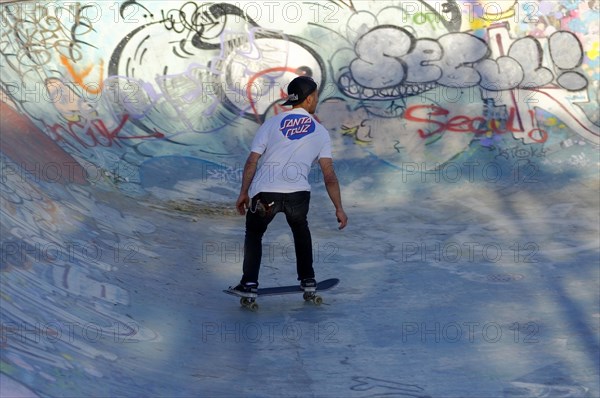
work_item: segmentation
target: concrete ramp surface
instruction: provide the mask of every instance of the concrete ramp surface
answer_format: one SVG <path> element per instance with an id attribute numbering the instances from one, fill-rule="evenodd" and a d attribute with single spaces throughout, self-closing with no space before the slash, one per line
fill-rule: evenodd
<path id="1" fill-rule="evenodd" d="M 544 1 L 535 2 L 439 1 L 198 2 L 133 0 L 106 2 L 0 2 L 0 239 L 0 397 L 252 396 L 385 397 L 600 397 L 600 155 L 598 2 Z M 308 172 L 312 188 L 310 218 L 316 279 L 339 278 L 341 284 L 323 294 L 324 304 L 305 303 L 299 295 L 259 298 L 260 310 L 251 312 L 221 290 L 240 281 L 245 220 L 234 211 L 243 166 L 256 130 L 265 119 L 288 109 L 281 105 L 289 80 L 307 73 L 319 83 L 319 106 L 314 116 L 329 130 L 349 226 L 340 232 L 318 166 Z M 260 287 L 296 284 L 293 238 L 283 216 L 277 216 L 264 237 Z M 297 181 L 299 168 L 289 165 L 287 178 Z"/>

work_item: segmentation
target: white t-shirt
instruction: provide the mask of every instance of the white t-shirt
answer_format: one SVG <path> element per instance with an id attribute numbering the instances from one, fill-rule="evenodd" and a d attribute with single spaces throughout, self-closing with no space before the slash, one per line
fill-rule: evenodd
<path id="1" fill-rule="evenodd" d="M 257 170 L 249 189 L 249 196 L 253 197 L 260 192 L 271 192 L 288 193 L 300 191 L 310 191 L 310 185 L 308 179 L 309 172 L 314 161 L 321 158 L 331 158 L 331 142 L 328 131 L 305 110 L 300 107 L 274 116 L 265 121 L 257 132 L 252 144 L 251 151 L 261 154 L 260 165 Z"/>

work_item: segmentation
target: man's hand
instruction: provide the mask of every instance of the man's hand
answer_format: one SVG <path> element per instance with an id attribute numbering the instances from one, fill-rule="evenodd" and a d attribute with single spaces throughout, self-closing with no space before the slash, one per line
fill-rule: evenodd
<path id="1" fill-rule="evenodd" d="M 336 174 L 334 170 L 333 161 L 331 158 L 319 158 L 319 164 L 323 173 L 325 186 L 329 196 L 336 209 L 336 214 L 337 220 L 340 224 L 338 228 L 341 230 L 347 225 L 348 217 L 343 209 L 339 184 Z"/>
<path id="2" fill-rule="evenodd" d="M 249 188 L 254 177 L 257 167 L 258 161 L 261 156 L 261 154 L 254 152 L 250 152 L 245 164 L 242 177 L 242 185 L 240 189 L 240 193 L 238 198 L 236 202 L 236 207 L 240 215 L 244 215 L 246 213 L 246 209 L 250 207 L 250 199 L 248 193 Z"/>
<path id="3" fill-rule="evenodd" d="M 248 194 L 246 193 L 240 193 L 240 194 L 236 202 L 236 207 L 240 215 L 245 215 L 246 213 L 246 209 L 249 208 L 250 204 L 250 199 Z"/>
<path id="4" fill-rule="evenodd" d="M 337 220 L 340 224 L 338 228 L 340 230 L 347 226 L 348 218 L 344 210 L 342 209 L 338 209 L 337 208 L 336 213 Z"/>

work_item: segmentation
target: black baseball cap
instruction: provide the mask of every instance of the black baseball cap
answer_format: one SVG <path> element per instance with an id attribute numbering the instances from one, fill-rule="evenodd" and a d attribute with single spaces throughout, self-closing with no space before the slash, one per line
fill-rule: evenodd
<path id="1" fill-rule="evenodd" d="M 287 88 L 288 96 L 287 100 L 281 105 L 296 105 L 301 103 L 310 95 L 317 89 L 317 83 L 309 76 L 303 75 L 295 78 L 290 82 Z"/>

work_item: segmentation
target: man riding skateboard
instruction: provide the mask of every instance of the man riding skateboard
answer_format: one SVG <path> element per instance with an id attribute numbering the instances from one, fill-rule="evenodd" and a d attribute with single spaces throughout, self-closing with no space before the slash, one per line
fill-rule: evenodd
<path id="1" fill-rule="evenodd" d="M 318 94 L 317 85 L 311 77 L 303 75 L 297 77 L 290 82 L 287 89 L 288 95 L 287 101 L 282 105 L 292 105 L 292 110 L 268 118 L 259 129 L 252 143 L 251 150 L 244 167 L 242 184 L 236 206 L 240 215 L 246 215 L 243 269 L 243 275 L 239 285 L 231 289 L 242 297 L 256 297 L 262 253 L 262 238 L 269 224 L 277 213 L 283 212 L 292 231 L 297 262 L 297 273 L 302 289 L 307 292 L 314 292 L 316 288 L 315 274 L 313 269 L 312 240 L 307 220 L 310 198 L 310 185 L 307 178 L 313 162 L 317 159 L 323 174 L 326 189 L 335 209 L 335 214 L 339 223 L 339 229 L 343 229 L 347 224 L 348 218 L 343 208 L 338 180 L 334 169 L 331 151 L 331 142 L 328 131 L 313 118 L 318 102 Z M 263 162 L 257 167 L 260 158 Z"/>

